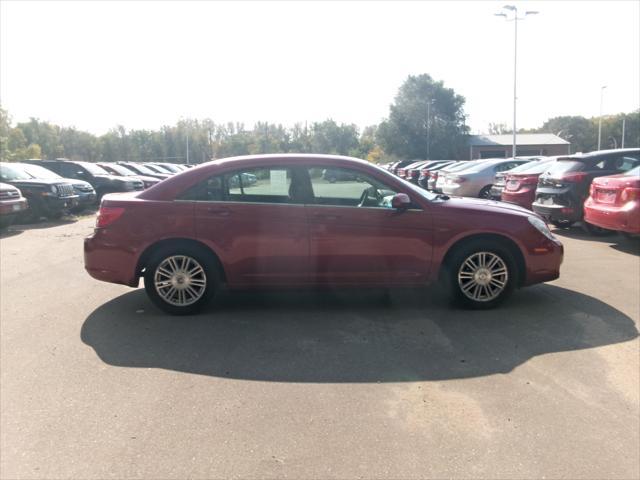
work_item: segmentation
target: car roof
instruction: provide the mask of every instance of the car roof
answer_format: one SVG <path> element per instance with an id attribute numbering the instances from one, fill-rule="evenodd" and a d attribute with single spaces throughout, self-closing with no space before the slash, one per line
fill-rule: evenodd
<path id="1" fill-rule="evenodd" d="M 618 154 L 633 153 L 640 153 L 640 148 L 627 148 L 625 149 L 619 149 L 599 150 L 590 152 L 582 153 L 577 153 L 570 155 L 556 157 L 560 160 L 577 160 L 603 156 Z"/>
<path id="2" fill-rule="evenodd" d="M 253 165 L 269 165 L 276 161 L 280 161 L 285 162 L 293 160 L 300 161 L 306 165 L 315 161 L 328 162 L 330 163 L 335 162 L 340 164 L 349 163 L 356 165 L 374 165 L 364 160 L 346 156 L 323 154 L 298 154 L 288 153 L 286 154 L 265 154 L 237 156 L 214 160 L 200 164 L 196 168 L 217 163 L 215 164 L 224 165 L 236 163 L 250 163 Z"/>

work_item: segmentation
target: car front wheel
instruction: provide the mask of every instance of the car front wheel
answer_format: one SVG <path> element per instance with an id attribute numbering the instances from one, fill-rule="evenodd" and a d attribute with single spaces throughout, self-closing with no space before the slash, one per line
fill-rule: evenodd
<path id="1" fill-rule="evenodd" d="M 187 315 L 196 313 L 208 302 L 218 289 L 219 279 L 217 266 L 210 256 L 196 248 L 182 248 L 174 250 L 163 250 L 154 254 L 145 269 L 144 280 L 145 290 L 154 304 L 167 313 L 174 315 Z"/>
<path id="2" fill-rule="evenodd" d="M 517 276 L 516 264 L 509 249 L 499 244 L 487 241 L 470 242 L 470 243 L 458 249 L 454 254 L 449 264 L 448 275 L 449 288 L 455 301 L 467 307 L 478 309 L 487 309 L 495 307 L 507 298 L 512 292 L 517 282 Z"/>

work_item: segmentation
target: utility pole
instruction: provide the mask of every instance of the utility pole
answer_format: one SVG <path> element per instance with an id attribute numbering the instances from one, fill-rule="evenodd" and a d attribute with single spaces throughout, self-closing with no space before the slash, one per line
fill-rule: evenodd
<path id="1" fill-rule="evenodd" d="M 600 109 L 598 125 L 598 146 L 597 150 L 601 150 L 601 135 L 602 123 L 603 101 L 603 97 L 604 91 L 607 87 L 606 85 L 601 87 L 600 104 Z"/>
<path id="2" fill-rule="evenodd" d="M 187 129 L 186 136 L 186 163 L 189 164 L 189 133 Z"/>
<path id="3" fill-rule="evenodd" d="M 516 142 L 517 138 L 516 119 L 517 95 L 517 31 L 518 21 L 524 20 L 525 16 L 538 14 L 538 11 L 526 11 L 523 17 L 518 17 L 517 7 L 510 5 L 506 5 L 502 8 L 513 13 L 513 17 L 509 19 L 507 14 L 503 12 L 494 15 L 503 17 L 508 21 L 514 21 L 514 62 L 513 85 L 513 129 L 512 152 L 512 157 L 515 158 L 517 154 Z"/>
<path id="4" fill-rule="evenodd" d="M 623 149 L 624 147 L 625 135 L 626 117 L 623 117 L 622 124 L 622 130 L 621 147 L 619 148 Z"/>

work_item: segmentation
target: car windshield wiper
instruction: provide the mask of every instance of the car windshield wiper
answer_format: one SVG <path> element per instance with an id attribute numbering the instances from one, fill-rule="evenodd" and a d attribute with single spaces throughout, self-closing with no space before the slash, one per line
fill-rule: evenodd
<path id="1" fill-rule="evenodd" d="M 436 199 L 447 200 L 451 199 L 450 198 L 448 195 L 440 193 L 436 194 Z"/>

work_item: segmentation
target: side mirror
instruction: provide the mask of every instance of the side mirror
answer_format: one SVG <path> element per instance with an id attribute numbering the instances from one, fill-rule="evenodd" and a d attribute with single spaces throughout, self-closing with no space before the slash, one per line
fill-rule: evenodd
<path id="1" fill-rule="evenodd" d="M 392 208 L 400 210 L 408 209 L 411 205 L 411 201 L 408 195 L 404 193 L 396 193 L 392 198 L 391 204 Z"/>

